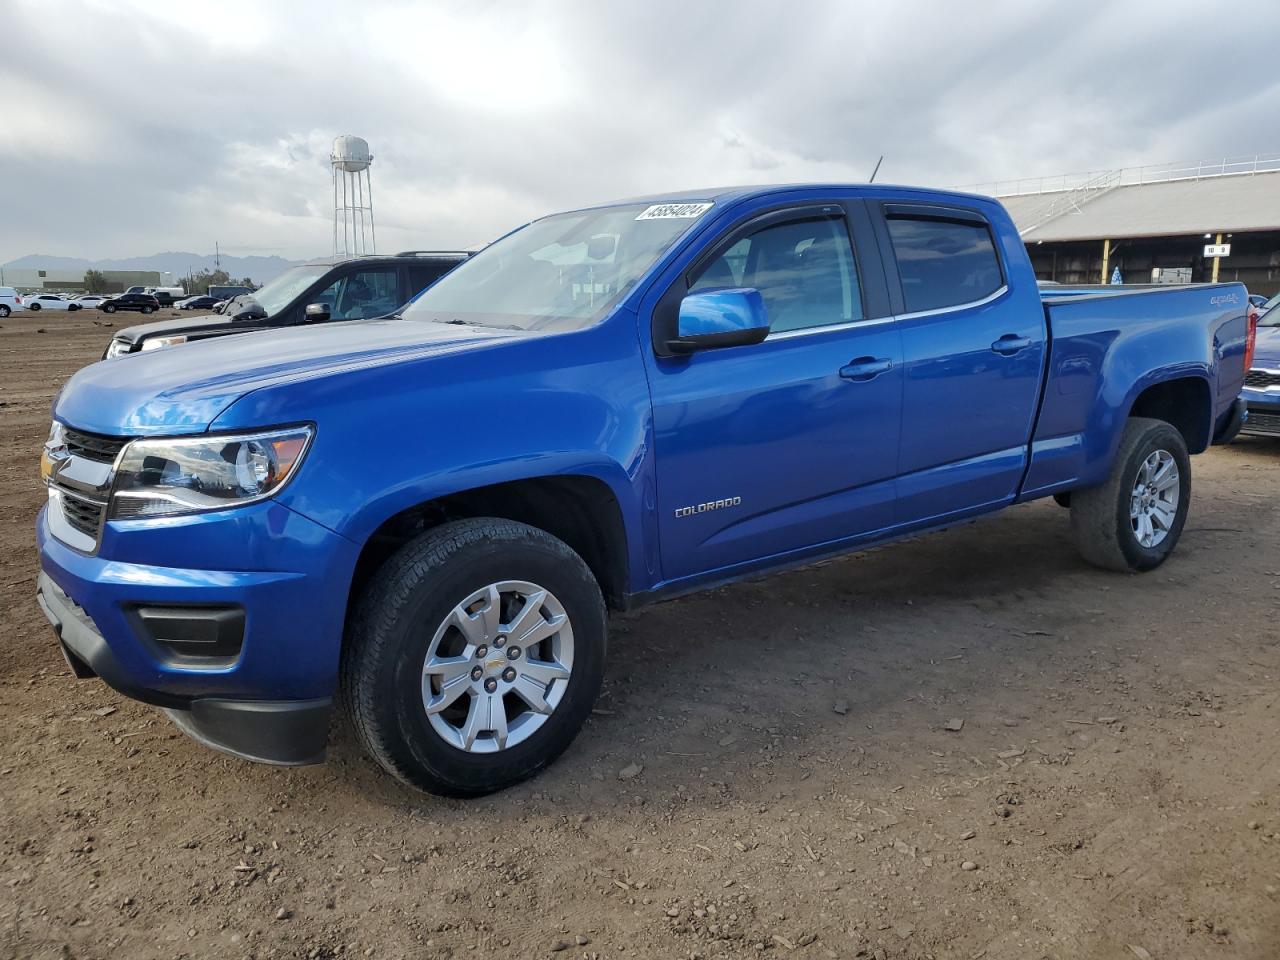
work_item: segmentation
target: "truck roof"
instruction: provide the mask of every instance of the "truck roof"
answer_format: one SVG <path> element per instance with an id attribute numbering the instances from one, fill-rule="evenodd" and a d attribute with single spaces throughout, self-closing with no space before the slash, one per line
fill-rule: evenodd
<path id="1" fill-rule="evenodd" d="M 438 251 L 422 250 L 411 250 L 392 254 L 367 254 L 355 256 L 340 256 L 322 257 L 305 260 L 298 264 L 308 266 L 330 266 L 357 261 L 364 262 L 378 261 L 433 260 L 462 261 L 473 255 L 466 251 L 442 250 Z"/>
<path id="2" fill-rule="evenodd" d="M 629 204 L 704 201 L 712 200 L 720 203 L 761 198 L 776 194 L 783 194 L 797 190 L 819 190 L 827 188 L 858 193 L 877 193 L 888 191 L 899 193 L 915 193 L 934 198 L 980 199 L 989 200 L 993 198 L 961 191 L 889 184 L 819 182 L 815 183 L 797 183 L 730 186 L 685 190 L 640 196 L 587 205 L 579 209 L 588 209 Z"/>

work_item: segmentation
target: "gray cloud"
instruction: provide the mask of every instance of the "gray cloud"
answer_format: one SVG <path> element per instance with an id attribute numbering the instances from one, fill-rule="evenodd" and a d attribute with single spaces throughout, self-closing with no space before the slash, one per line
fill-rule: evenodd
<path id="1" fill-rule="evenodd" d="M 1081 3 L 1065 8 L 1012 2 L 978 5 L 926 0 L 879 5 L 845 2 L 704 4 L 656 0 L 642 4 L 306 3 L 12 0 L 0 8 L 0 36 L 11 38 L 0 66 L 0 262 L 32 252 L 105 258 L 188 248 L 301 256 L 326 252 L 330 241 L 327 155 L 332 136 L 350 131 L 370 140 L 380 245 L 383 249 L 477 244 L 536 214 L 614 197 L 725 183 L 864 179 L 883 152 L 882 180 L 953 184 L 1188 158 L 1280 152 L 1275 110 L 1280 87 L 1269 68 L 1280 5 L 1240 2 L 1219 18 L 1190 3 Z"/>

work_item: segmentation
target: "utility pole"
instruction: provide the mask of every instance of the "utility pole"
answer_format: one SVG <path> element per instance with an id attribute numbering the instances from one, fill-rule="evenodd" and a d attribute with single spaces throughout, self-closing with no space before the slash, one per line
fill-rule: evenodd
<path id="1" fill-rule="evenodd" d="M 219 245 L 217 241 L 215 241 L 215 270 L 220 270 L 220 250 Z"/>

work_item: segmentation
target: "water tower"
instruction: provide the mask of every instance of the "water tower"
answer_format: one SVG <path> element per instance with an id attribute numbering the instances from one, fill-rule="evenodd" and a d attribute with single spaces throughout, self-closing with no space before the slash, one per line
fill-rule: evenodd
<path id="1" fill-rule="evenodd" d="M 367 141 L 357 136 L 343 135 L 334 140 L 331 157 L 334 203 L 334 256 L 354 256 L 376 252 L 376 235 L 374 229 L 371 189 L 370 169 L 372 158 Z"/>

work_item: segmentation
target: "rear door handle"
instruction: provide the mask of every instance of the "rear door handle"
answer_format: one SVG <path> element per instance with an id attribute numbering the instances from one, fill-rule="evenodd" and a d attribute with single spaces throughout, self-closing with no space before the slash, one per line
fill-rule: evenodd
<path id="1" fill-rule="evenodd" d="M 992 351 L 1004 355 L 1012 355 L 1032 345 L 1032 340 L 1027 337 L 1020 337 L 1014 334 L 1006 334 L 991 344 Z"/>
<path id="2" fill-rule="evenodd" d="M 868 356 L 855 359 L 848 364 L 840 368 L 839 373 L 842 378 L 855 381 L 868 381 L 890 370 L 893 365 L 889 358 L 877 358 Z"/>

